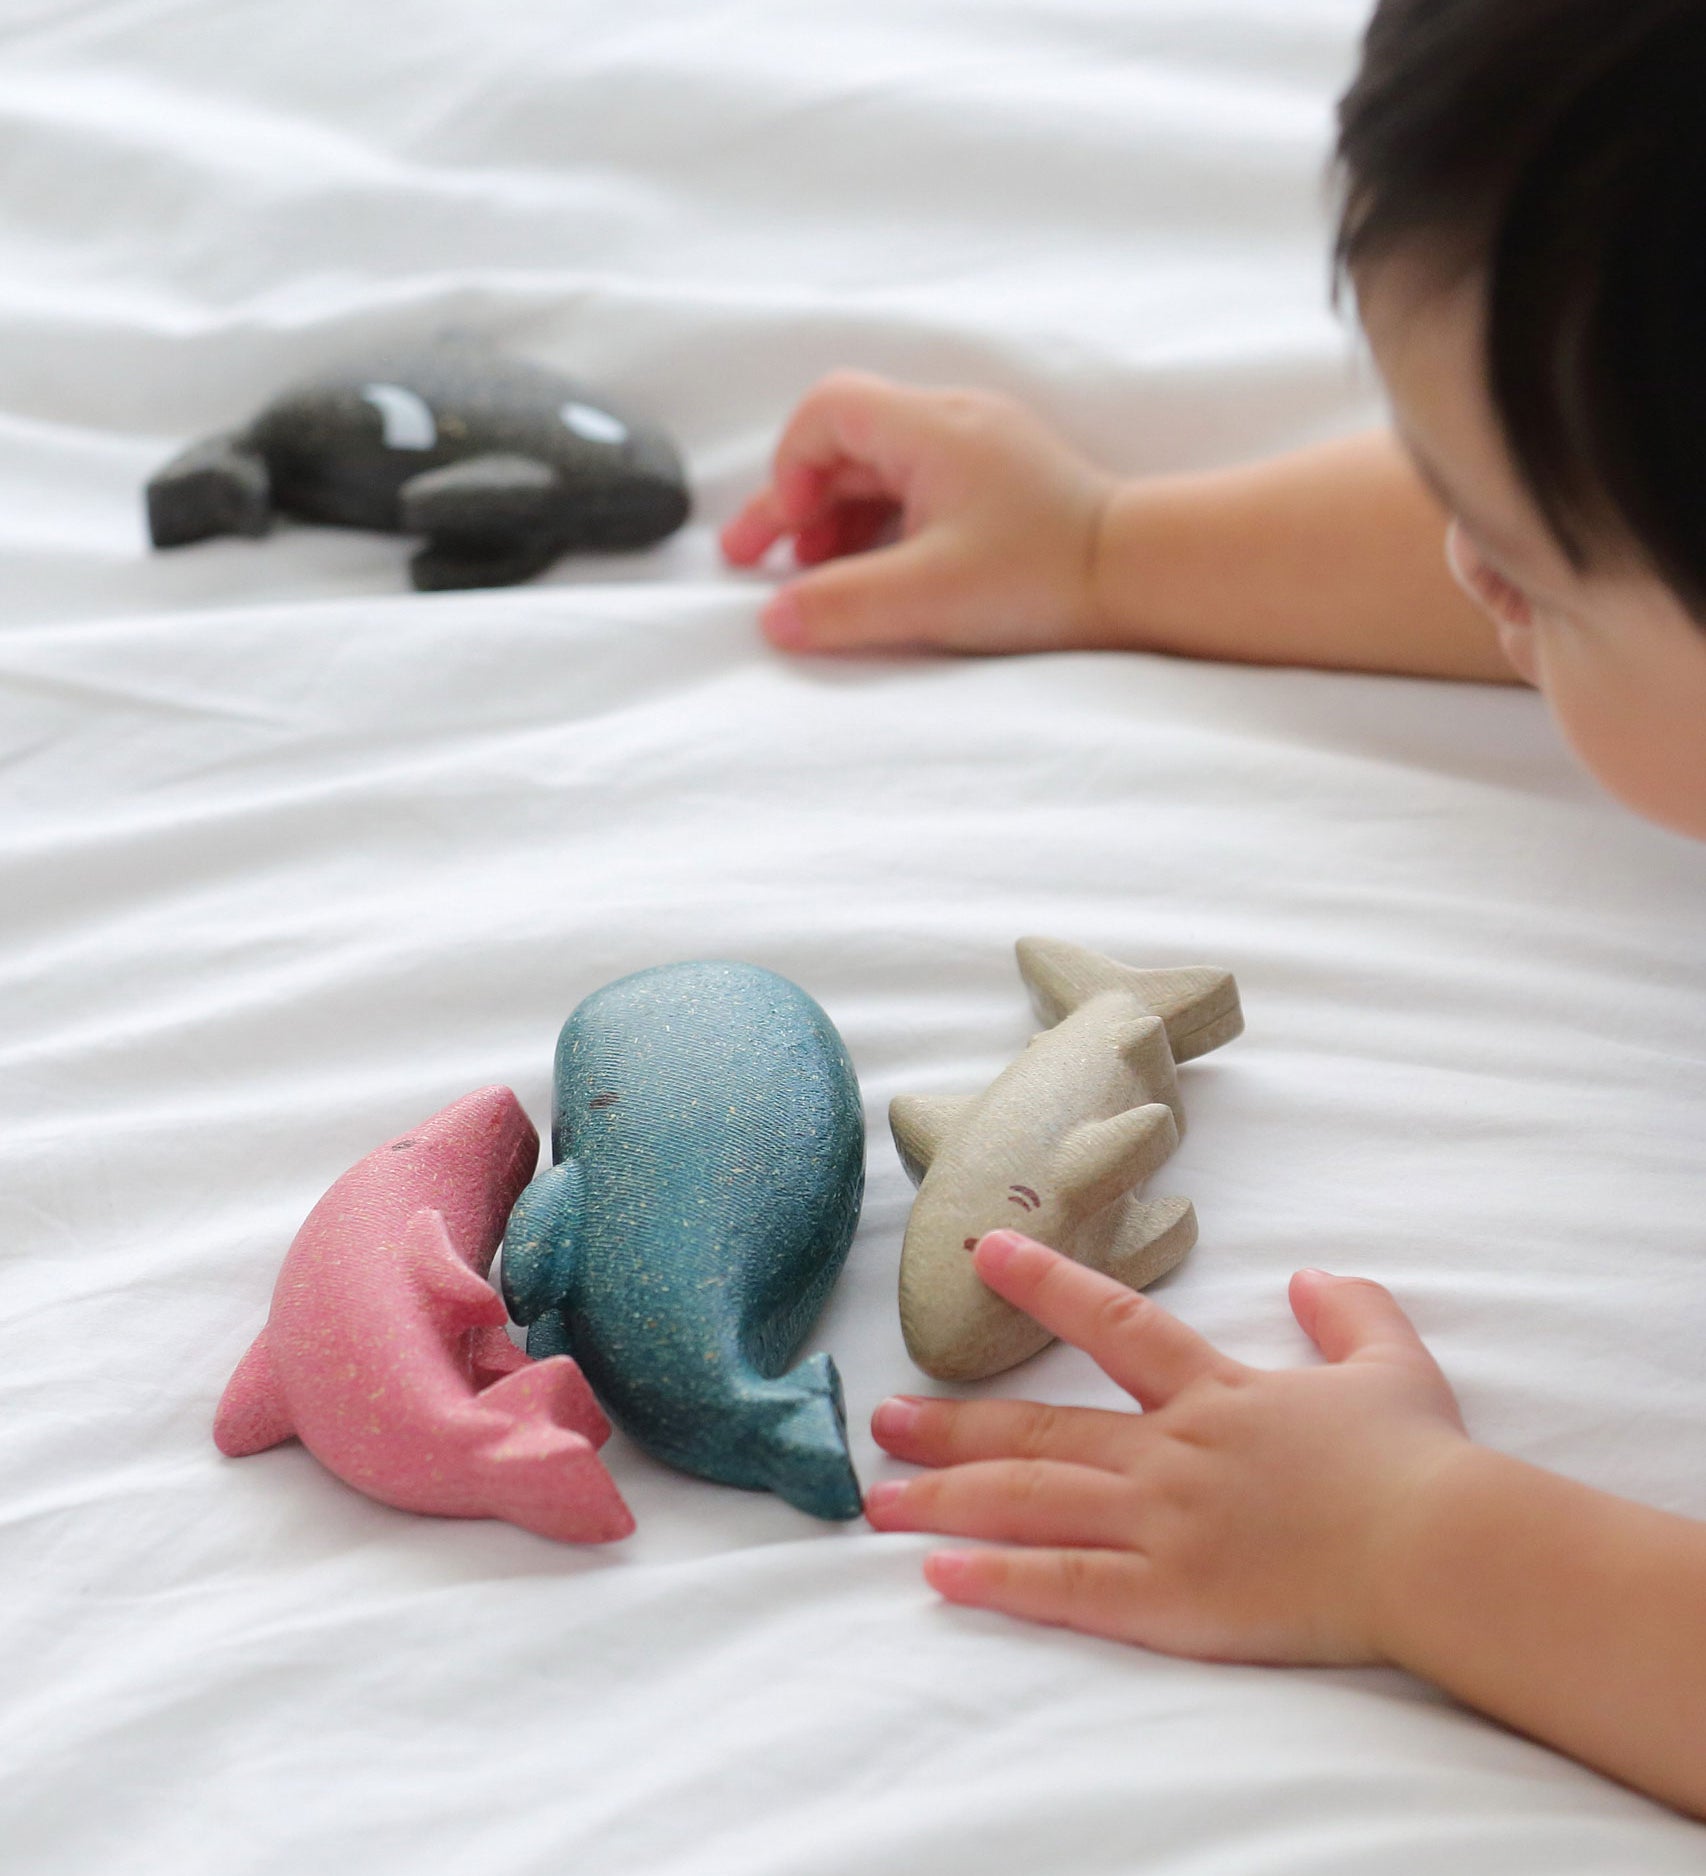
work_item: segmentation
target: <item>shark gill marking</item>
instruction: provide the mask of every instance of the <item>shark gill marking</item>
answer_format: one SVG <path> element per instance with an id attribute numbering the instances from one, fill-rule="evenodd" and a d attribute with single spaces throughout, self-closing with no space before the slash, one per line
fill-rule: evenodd
<path id="1" fill-rule="evenodd" d="M 1041 1210 L 1042 1202 L 1039 1195 L 1030 1187 L 1023 1185 L 1014 1185 L 1009 1187 L 1009 1201 L 1027 1212 Z"/>

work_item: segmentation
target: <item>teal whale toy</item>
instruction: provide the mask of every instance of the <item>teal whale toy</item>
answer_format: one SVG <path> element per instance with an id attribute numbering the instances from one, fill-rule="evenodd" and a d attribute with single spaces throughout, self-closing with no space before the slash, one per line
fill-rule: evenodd
<path id="1" fill-rule="evenodd" d="M 836 1521 L 858 1516 L 862 1501 L 848 1450 L 840 1376 L 826 1353 L 790 1368 L 844 1263 L 856 1228 L 864 1185 L 864 1122 L 856 1075 L 840 1035 L 814 999 L 774 972 L 735 962 L 692 962 L 645 970 L 604 987 L 581 1003 L 562 1030 L 556 1054 L 552 1168 L 529 1185 L 511 1214 L 502 1249 L 503 1295 L 534 1356 L 570 1351 L 612 1418 L 653 1455 L 682 1470 L 732 1486 L 772 1491 L 808 1514 Z"/>

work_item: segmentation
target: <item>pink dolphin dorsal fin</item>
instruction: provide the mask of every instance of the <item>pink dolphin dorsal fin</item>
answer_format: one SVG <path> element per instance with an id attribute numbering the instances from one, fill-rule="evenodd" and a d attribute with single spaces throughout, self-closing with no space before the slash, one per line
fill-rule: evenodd
<path id="1" fill-rule="evenodd" d="M 487 1325 L 498 1326 L 507 1322 L 507 1313 L 499 1293 L 472 1270 L 455 1248 L 441 1212 L 424 1209 L 413 1214 L 406 1228 L 400 1249 L 402 1261 L 445 1331 L 464 1331 Z"/>
<path id="2" fill-rule="evenodd" d="M 239 1457 L 261 1452 L 294 1436 L 295 1430 L 263 1330 L 247 1350 L 224 1390 L 216 1412 L 214 1432 L 215 1443 L 226 1456 Z"/>

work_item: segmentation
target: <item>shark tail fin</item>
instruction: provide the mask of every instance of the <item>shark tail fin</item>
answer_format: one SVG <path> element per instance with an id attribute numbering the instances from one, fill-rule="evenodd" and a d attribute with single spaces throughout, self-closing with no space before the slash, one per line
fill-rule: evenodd
<path id="1" fill-rule="evenodd" d="M 263 1329 L 240 1361 L 220 1398 L 214 1422 L 214 1440 L 220 1451 L 233 1458 L 261 1452 L 294 1436 L 295 1432 Z"/>
<path id="2" fill-rule="evenodd" d="M 863 1500 L 848 1448 L 843 1388 L 834 1362 L 825 1352 L 810 1357 L 779 1379 L 764 1383 L 760 1397 L 770 1414 L 759 1445 L 757 1482 L 808 1514 L 832 1522 L 850 1520 L 860 1515 Z"/>
<path id="3" fill-rule="evenodd" d="M 507 1433 L 481 1451 L 476 1460 L 475 1490 L 484 1513 L 560 1543 L 605 1543 L 629 1536 L 635 1528 L 633 1516 L 591 1443 L 580 1434 L 537 1415 L 516 1421 Z M 524 1377 L 518 1374 L 495 1386 L 506 1389 Z"/>
<path id="4" fill-rule="evenodd" d="M 1182 1063 L 1212 1051 L 1242 1033 L 1243 1022 L 1236 982 L 1230 972 L 1207 966 L 1138 970 L 1066 941 L 1037 937 L 1021 938 L 1016 948 L 1020 970 L 1042 1019 L 1052 1026 L 1095 996 L 1116 989 L 1135 995 L 1164 1022 L 1174 1062 Z"/>

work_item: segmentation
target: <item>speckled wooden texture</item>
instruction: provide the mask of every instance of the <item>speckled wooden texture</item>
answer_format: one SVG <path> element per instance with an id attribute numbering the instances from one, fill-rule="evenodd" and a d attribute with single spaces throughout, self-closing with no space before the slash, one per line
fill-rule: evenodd
<path id="1" fill-rule="evenodd" d="M 1139 1200 L 1133 1192 L 1173 1152 L 1184 1126 L 1174 1066 L 1232 1040 L 1243 1029 L 1237 989 L 1231 974 L 1205 967 L 1152 971 L 1136 970 L 1064 941 L 1029 937 L 1017 945 L 1020 970 L 1047 1027 L 983 1093 L 964 1097 L 896 1097 L 890 1122 L 903 1163 L 919 1189 L 905 1234 L 900 1275 L 900 1314 L 908 1351 L 924 1371 L 944 1380 L 966 1381 L 999 1373 L 1035 1353 L 1052 1339 L 1039 1325 L 985 1288 L 971 1264 L 971 1249 L 990 1230 L 1013 1227 L 1136 1288 L 1172 1269 L 1196 1240 L 1195 1212 L 1186 1199 Z"/>
<path id="2" fill-rule="evenodd" d="M 666 432 L 542 364 L 506 355 L 479 338 L 463 334 L 354 361 L 286 390 L 243 429 L 194 444 L 158 471 L 145 490 L 149 529 L 155 547 L 179 546 L 220 534 L 263 535 L 274 511 L 322 523 L 425 535 L 429 544 L 411 562 L 413 584 L 423 589 L 499 586 L 527 579 L 570 550 L 627 550 L 650 545 L 680 527 L 691 505 L 679 456 Z"/>
<path id="3" fill-rule="evenodd" d="M 243 1457 L 295 1435 L 333 1474 L 367 1495 L 406 1510 L 458 1517 L 498 1518 L 563 1542 L 602 1542 L 629 1535 L 634 1522 L 596 1453 L 610 1427 L 571 1360 L 532 1361 L 507 1339 L 503 1302 L 486 1279 L 507 1215 L 538 1161 L 538 1136 L 509 1089 L 496 1086 L 472 1093 L 380 1148 L 340 1178 L 316 1205 L 289 1248 L 277 1280 L 268 1322 L 231 1378 L 216 1413 L 215 1440 L 225 1454 Z"/>
<path id="4" fill-rule="evenodd" d="M 864 1126 L 857 1082 L 842 1039 L 817 1003 L 785 978 L 751 965 L 712 961 L 663 966 L 619 980 L 584 1000 L 563 1029 L 556 1058 L 554 1168 L 535 1182 L 515 1209 L 504 1244 L 503 1287 L 515 1317 L 531 1324 L 530 1352 L 572 1351 L 615 1420 L 654 1455 L 684 1470 L 730 1485 L 773 1491 L 816 1517 L 854 1518 L 861 1500 L 847 1448 L 840 1378 L 826 1353 L 788 1370 L 844 1262 L 856 1229 L 864 1182 Z"/>

